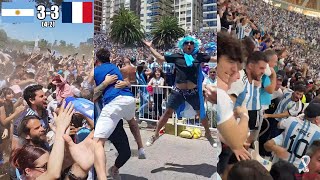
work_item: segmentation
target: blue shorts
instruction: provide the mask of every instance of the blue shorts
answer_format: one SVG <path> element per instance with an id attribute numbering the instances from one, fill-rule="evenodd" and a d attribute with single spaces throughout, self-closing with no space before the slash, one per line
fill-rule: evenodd
<path id="1" fill-rule="evenodd" d="M 176 110 L 186 101 L 192 106 L 195 111 L 199 111 L 200 109 L 200 102 L 197 88 L 193 89 L 180 89 L 176 87 L 173 87 L 173 88 L 170 95 L 169 96 L 168 101 L 167 108 L 170 108 Z"/>

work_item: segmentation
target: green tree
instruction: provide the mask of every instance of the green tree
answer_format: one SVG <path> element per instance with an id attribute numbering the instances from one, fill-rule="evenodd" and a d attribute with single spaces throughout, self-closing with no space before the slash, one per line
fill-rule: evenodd
<path id="1" fill-rule="evenodd" d="M 41 51 L 46 50 L 48 47 L 48 41 L 44 39 L 40 39 L 38 44 L 38 48 L 39 47 Z"/>
<path id="2" fill-rule="evenodd" d="M 113 16 L 112 20 L 110 36 L 112 41 L 126 47 L 131 47 L 138 44 L 142 44 L 141 41 L 144 37 L 144 31 L 140 21 L 140 18 L 135 14 L 131 11 L 126 9 L 123 7 L 121 7 L 118 12 L 115 16 Z"/>
<path id="3" fill-rule="evenodd" d="M 153 24 L 155 28 L 151 33 L 153 36 L 153 43 L 157 49 L 158 48 L 168 49 L 172 48 L 179 38 L 184 36 L 185 34 L 185 30 L 180 26 L 177 18 L 172 16 L 163 16 L 160 20 L 160 21 Z"/>
<path id="4" fill-rule="evenodd" d="M 0 47 L 3 47 L 6 43 L 8 39 L 7 33 L 2 29 L 0 29 Z"/>
<path id="5" fill-rule="evenodd" d="M 64 0 L 52 0 L 53 4 L 55 4 L 59 6 L 63 3 L 61 2 L 64 2 Z"/>
<path id="6" fill-rule="evenodd" d="M 52 4 L 51 4 L 50 0 L 35 0 L 35 1 L 39 6 L 40 4 L 45 6 L 46 8 L 50 8 Z"/>
<path id="7" fill-rule="evenodd" d="M 62 40 L 59 41 L 60 45 L 59 46 L 65 47 L 66 45 L 66 41 Z"/>

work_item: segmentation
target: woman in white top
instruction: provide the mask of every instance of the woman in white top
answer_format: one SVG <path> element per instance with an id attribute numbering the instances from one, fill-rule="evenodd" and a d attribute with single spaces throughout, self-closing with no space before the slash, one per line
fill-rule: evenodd
<path id="1" fill-rule="evenodd" d="M 157 69 L 153 72 L 152 77 L 148 84 L 152 86 L 154 91 L 154 106 L 156 114 L 156 117 L 158 117 L 162 116 L 162 102 L 165 97 L 164 96 L 163 88 L 157 87 L 160 86 L 164 86 L 164 82 L 163 73 L 161 69 L 159 68 L 155 68 Z"/>
<path id="2" fill-rule="evenodd" d="M 207 77 L 204 79 L 203 83 L 204 87 L 206 85 L 210 85 L 217 86 L 216 73 L 216 68 L 211 68 L 209 71 L 208 77 Z"/>
<path id="3" fill-rule="evenodd" d="M 211 68 L 209 71 L 208 77 L 205 78 L 203 82 L 203 89 L 207 89 L 211 86 L 215 87 L 217 86 L 216 73 L 216 68 Z M 214 104 L 210 102 L 206 99 L 205 102 L 205 106 L 207 113 L 207 115 L 209 119 L 211 122 L 212 126 L 216 128 L 217 126 L 216 119 L 215 121 L 214 116 L 216 109 L 215 104 Z"/>

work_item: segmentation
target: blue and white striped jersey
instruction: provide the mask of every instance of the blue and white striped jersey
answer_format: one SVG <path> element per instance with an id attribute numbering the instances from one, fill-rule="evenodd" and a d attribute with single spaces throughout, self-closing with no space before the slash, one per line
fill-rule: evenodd
<path id="1" fill-rule="evenodd" d="M 305 155 L 308 148 L 311 143 L 315 140 L 319 140 L 320 138 L 320 129 L 317 125 L 312 123 L 308 120 L 303 120 L 297 117 L 290 117 L 287 119 L 280 121 L 279 129 L 285 129 L 284 134 L 284 138 L 283 147 L 287 149 L 290 154 L 290 156 L 286 160 L 290 163 L 292 163 L 301 171 L 304 167 L 300 159 L 301 157 Z"/>
<path id="2" fill-rule="evenodd" d="M 279 114 L 284 112 L 287 111 L 289 112 L 290 116 L 297 116 L 302 110 L 303 106 L 301 101 L 300 100 L 297 102 L 291 100 L 291 98 L 293 91 L 291 90 L 287 90 L 289 91 L 285 93 L 282 99 L 279 103 L 275 112 L 273 113 L 275 114 Z M 284 118 L 274 118 L 278 121 L 280 121 Z"/>
<path id="3" fill-rule="evenodd" d="M 235 104 L 235 108 L 239 106 L 244 106 L 249 110 L 259 110 L 261 109 L 260 96 L 260 87 L 255 86 L 254 83 L 250 83 L 244 69 L 239 71 L 240 75 L 240 79 L 231 84 L 231 88 L 228 90 L 228 94 L 231 95 L 233 94 L 237 96 L 236 102 Z"/>
<path id="4" fill-rule="evenodd" d="M 175 63 L 174 65 L 174 63 L 170 63 L 164 62 L 162 65 L 162 70 L 164 74 L 174 74 Z"/>
<path id="5" fill-rule="evenodd" d="M 156 62 L 152 62 L 154 63 L 148 64 L 148 68 L 152 70 L 152 72 L 155 72 L 156 68 L 159 68 L 160 67 L 158 63 Z"/>
<path id="6" fill-rule="evenodd" d="M 21 113 L 19 117 L 14 120 L 13 125 L 13 134 L 16 136 L 18 136 L 18 129 L 20 125 L 20 124 L 24 117 L 33 115 L 39 117 L 42 127 L 47 130 L 49 129 L 49 118 L 48 114 L 46 110 L 43 110 L 43 117 L 40 117 L 37 112 L 31 109 L 32 108 L 28 108 L 23 112 Z"/>

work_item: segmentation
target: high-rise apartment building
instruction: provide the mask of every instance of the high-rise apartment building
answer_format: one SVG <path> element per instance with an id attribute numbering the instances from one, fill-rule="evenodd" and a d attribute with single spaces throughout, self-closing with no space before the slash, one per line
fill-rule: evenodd
<path id="1" fill-rule="evenodd" d="M 94 3 L 94 32 L 100 32 L 102 27 L 102 19 L 103 15 L 101 14 L 103 14 L 102 7 L 102 0 L 95 0 Z"/>
<path id="2" fill-rule="evenodd" d="M 178 18 L 179 22 L 180 25 L 188 32 L 192 31 L 192 32 L 196 31 L 200 31 L 200 29 L 203 25 L 203 0 L 174 0 L 174 16 Z"/>
<path id="3" fill-rule="evenodd" d="M 103 28 L 102 28 L 104 32 L 110 32 L 110 26 L 112 22 L 112 17 L 117 14 L 117 13 L 121 6 L 132 11 L 138 16 L 140 15 L 140 8 L 141 0 L 102 0 L 104 1 L 103 5 L 105 10 L 103 13 L 103 20 L 102 18 L 103 24 Z"/>
<path id="4" fill-rule="evenodd" d="M 206 31 L 210 31 L 216 29 L 217 25 L 217 0 L 203 0 L 203 30 Z"/>
<path id="5" fill-rule="evenodd" d="M 113 17 L 120 8 L 120 7 L 125 5 L 125 0 L 106 0 L 106 6 L 105 23 L 106 31 L 107 33 L 110 32 L 110 26 L 112 22 L 111 18 Z"/>
<path id="6" fill-rule="evenodd" d="M 140 19 L 143 26 L 143 27 L 147 33 L 150 33 L 153 28 L 154 30 L 154 26 L 152 24 L 158 21 L 163 15 L 173 16 L 173 4 L 174 0 L 141 0 L 141 8 Z"/>
<path id="7" fill-rule="evenodd" d="M 141 6 L 141 0 L 125 0 L 124 8 L 125 6 L 125 8 L 130 10 L 134 12 L 137 16 L 140 16 Z"/>

